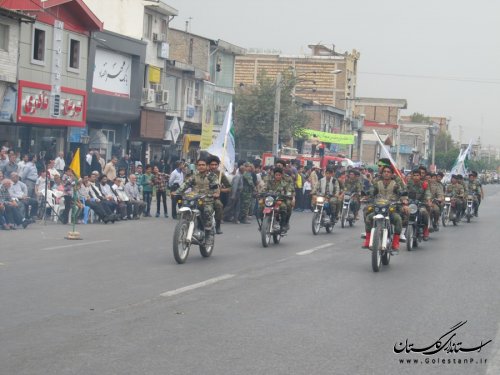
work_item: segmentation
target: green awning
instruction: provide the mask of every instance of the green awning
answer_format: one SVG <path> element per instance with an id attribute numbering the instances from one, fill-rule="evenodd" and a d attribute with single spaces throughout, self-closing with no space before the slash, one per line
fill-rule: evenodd
<path id="1" fill-rule="evenodd" d="M 325 132 L 318 131 L 311 129 L 302 129 L 299 133 L 308 135 L 310 139 L 315 134 L 321 142 L 336 144 L 343 144 L 347 145 L 354 144 L 354 135 L 346 134 L 329 133 Z"/>

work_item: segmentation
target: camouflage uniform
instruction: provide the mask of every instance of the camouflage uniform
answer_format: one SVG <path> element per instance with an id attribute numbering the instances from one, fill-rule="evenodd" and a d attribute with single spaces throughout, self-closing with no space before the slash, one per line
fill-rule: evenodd
<path id="1" fill-rule="evenodd" d="M 285 180 L 284 175 L 280 181 L 276 181 L 273 176 L 269 176 L 266 182 L 266 186 L 265 191 L 275 193 L 285 198 L 279 208 L 280 216 L 281 220 L 280 224 L 283 228 L 283 226 L 288 223 L 288 213 L 291 206 L 291 200 L 293 195 L 294 189 L 291 189 L 290 183 Z"/>
<path id="2" fill-rule="evenodd" d="M 386 185 L 383 180 L 379 179 L 379 180 L 373 183 L 373 188 L 371 194 L 372 198 L 379 197 L 388 200 L 392 202 L 399 201 L 402 191 L 399 184 L 393 179 Z M 400 235 L 402 230 L 402 220 L 400 215 L 396 211 L 390 215 L 391 221 L 394 226 L 394 234 Z M 374 211 L 366 216 L 365 223 L 365 232 L 370 233 L 373 226 L 373 216 L 375 215 Z"/>
<path id="3" fill-rule="evenodd" d="M 439 201 L 438 203 L 434 202 L 433 201 L 431 209 L 430 211 L 432 216 L 435 220 L 439 220 L 439 218 L 442 208 L 442 203 L 444 200 L 444 187 L 440 182 L 431 180 L 429 187 L 430 192 L 431 196 L 430 200 L 435 200 Z"/>
<path id="4" fill-rule="evenodd" d="M 330 191 L 329 183 L 326 181 L 326 177 L 322 177 L 318 182 L 313 188 L 311 194 L 314 195 L 319 194 L 327 196 L 329 199 L 330 215 L 332 219 L 336 219 L 337 207 L 337 200 L 338 202 L 337 196 L 340 191 L 340 186 L 338 180 L 331 176 L 333 186 Z"/>
<path id="5" fill-rule="evenodd" d="M 216 227 L 220 229 L 220 225 L 223 217 L 224 207 L 222 202 L 219 195 L 219 197 L 214 200 L 214 209 L 215 213 Z M 231 188 L 231 185 L 227 177 L 224 173 L 222 173 L 220 189 L 226 188 Z M 221 173 L 222 172 L 218 170 L 213 172 L 216 176 L 218 181 Z"/>
<path id="6" fill-rule="evenodd" d="M 242 175 L 243 181 L 243 189 L 241 193 L 240 219 L 239 217 L 240 222 L 246 222 L 249 214 L 252 200 L 252 196 L 255 189 L 255 185 L 252 176 L 251 172 L 246 172 Z"/>
<path id="7" fill-rule="evenodd" d="M 479 206 L 481 202 L 481 198 L 482 186 L 480 182 L 475 179 L 473 180 L 469 180 L 467 186 L 467 191 L 475 194 L 474 197 L 474 212 L 477 217 L 477 215 Z"/>
<path id="8" fill-rule="evenodd" d="M 356 216 L 358 212 L 360 207 L 360 195 L 363 190 L 363 186 L 361 182 L 357 177 L 355 180 L 347 179 L 345 183 L 345 187 L 344 192 L 348 192 L 352 194 L 356 192 L 357 196 L 351 200 L 351 210 Z"/>
<path id="9" fill-rule="evenodd" d="M 420 201 L 422 203 L 426 204 L 431 198 L 431 193 L 427 182 L 420 181 L 416 183 L 410 178 L 406 187 L 407 188 L 408 196 L 414 195 L 416 200 Z M 424 222 L 425 227 L 427 227 L 429 222 L 429 212 L 426 207 L 420 207 L 420 211 Z"/>
<path id="10" fill-rule="evenodd" d="M 450 194 L 453 198 L 456 198 L 456 212 L 461 215 L 464 204 L 463 205 L 463 200 L 465 193 L 465 191 L 462 184 L 461 184 L 457 182 L 455 183 L 451 183 L 447 185 L 446 190 L 446 194 Z"/>
<path id="11" fill-rule="evenodd" d="M 184 182 L 175 193 L 175 195 L 181 195 L 189 188 L 191 188 L 191 192 L 195 194 L 205 194 L 204 203 L 202 211 L 202 217 L 205 228 L 205 230 L 211 230 L 213 226 L 212 217 L 214 210 L 213 206 L 214 202 L 213 194 L 217 192 L 218 188 L 218 181 L 217 176 L 211 172 L 202 173 L 196 172 L 187 179 Z"/>

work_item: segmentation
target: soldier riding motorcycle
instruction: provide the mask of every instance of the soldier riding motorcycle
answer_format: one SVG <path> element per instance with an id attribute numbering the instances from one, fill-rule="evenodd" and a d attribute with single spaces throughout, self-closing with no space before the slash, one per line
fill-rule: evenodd
<path id="1" fill-rule="evenodd" d="M 219 196 L 219 187 L 217 177 L 214 173 L 208 172 L 207 160 L 201 157 L 197 162 L 197 172 L 180 186 L 175 193 L 175 195 L 182 195 L 189 189 L 189 195 L 183 198 L 183 207 L 178 211 L 181 215 L 180 219 L 176 226 L 173 239 L 173 246 L 174 256 L 178 264 L 184 263 L 188 256 L 190 247 L 193 242 L 199 244 L 202 256 L 207 257 L 211 255 L 214 245 L 214 218 L 213 199 Z"/>

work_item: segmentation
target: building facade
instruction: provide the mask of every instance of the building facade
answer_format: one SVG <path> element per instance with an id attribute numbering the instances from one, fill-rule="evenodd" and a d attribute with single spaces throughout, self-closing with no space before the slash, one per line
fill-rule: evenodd
<path id="1" fill-rule="evenodd" d="M 42 153 L 47 158 L 54 158 L 57 151 L 68 151 L 67 142 L 74 128 L 85 128 L 87 109 L 87 91 L 86 93 L 89 35 L 93 31 L 102 29 L 102 23 L 81 0 L 60 1 L 56 0 L 47 0 L 13 1 L 3 0 L 0 5 L 9 9 L 22 12 L 37 19 L 34 23 L 21 23 L 19 38 L 19 57 L 17 71 L 17 101 L 14 125 L 7 125 L 7 132 L 13 134 L 18 141 L 17 145 L 21 152 Z"/>

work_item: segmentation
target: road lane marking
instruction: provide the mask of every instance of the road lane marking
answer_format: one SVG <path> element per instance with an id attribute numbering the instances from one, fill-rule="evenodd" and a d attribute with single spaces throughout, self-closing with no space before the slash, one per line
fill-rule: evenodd
<path id="1" fill-rule="evenodd" d="M 487 368 L 486 375 L 495 375 L 500 374 L 500 324 L 498 324 L 496 336 L 493 340 L 493 345 L 494 345 L 491 351 L 491 354 L 492 358 L 489 358 L 489 364 Z"/>
<path id="2" fill-rule="evenodd" d="M 326 243 L 328 244 L 324 244 L 304 251 L 298 252 L 296 254 L 301 256 L 304 255 L 308 255 L 314 252 L 322 249 L 328 247 L 333 246 L 333 243 Z"/>
<path id="3" fill-rule="evenodd" d="M 42 250 L 53 250 L 67 248 L 75 247 L 80 246 L 84 246 L 101 243 L 109 242 L 112 240 L 98 240 L 100 241 L 95 241 L 85 242 L 81 243 L 64 245 L 52 247 L 49 247 L 41 249 Z"/>
<path id="4" fill-rule="evenodd" d="M 210 279 L 206 280 L 202 282 L 190 285 L 180 288 L 162 293 L 161 292 L 160 296 L 165 297 L 169 297 L 173 296 L 189 291 L 204 287 L 225 280 L 235 277 L 237 275 L 231 274 L 226 274 Z"/>

